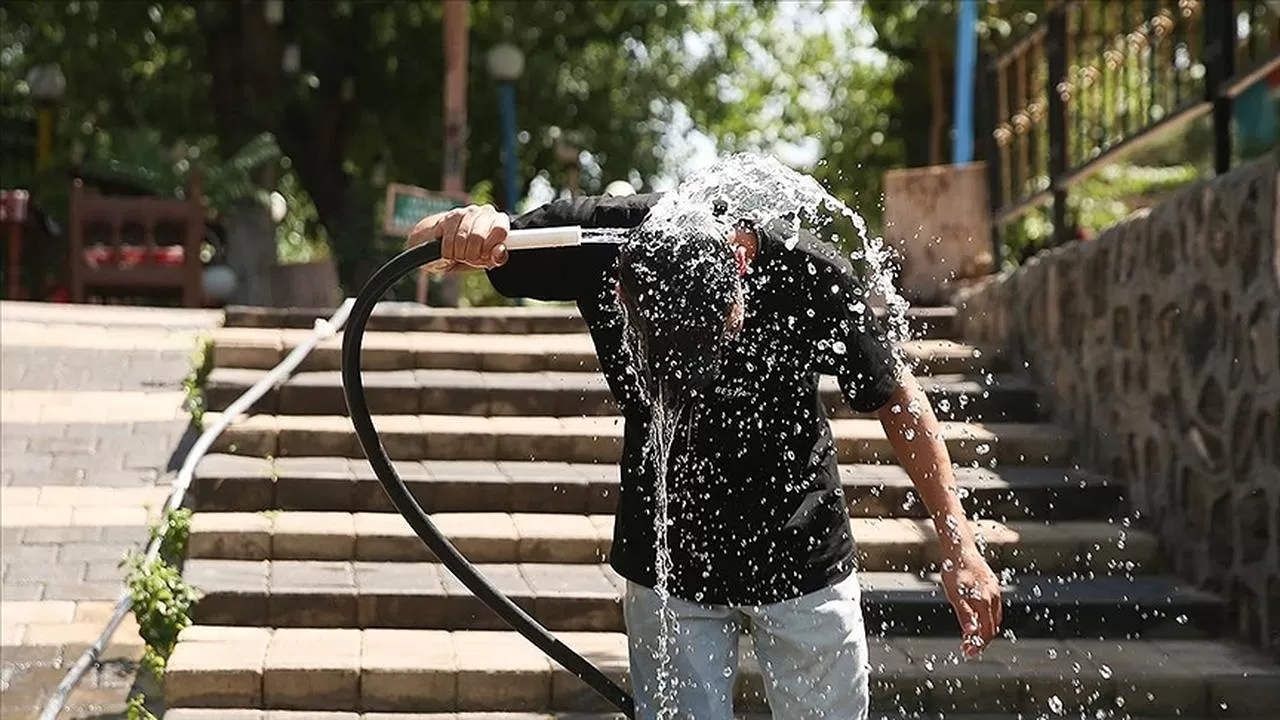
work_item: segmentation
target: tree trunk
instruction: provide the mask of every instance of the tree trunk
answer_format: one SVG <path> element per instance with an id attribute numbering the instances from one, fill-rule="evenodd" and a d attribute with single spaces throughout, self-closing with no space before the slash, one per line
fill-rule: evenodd
<path id="1" fill-rule="evenodd" d="M 942 163 L 942 143 L 947 121 L 942 76 L 942 64 L 939 51 L 935 46 L 930 46 L 928 52 L 928 63 L 932 104 L 930 137 L 929 144 L 930 152 L 929 165 L 938 165 Z"/>
<path id="2" fill-rule="evenodd" d="M 236 279 L 236 290 L 233 296 L 233 303 L 254 306 L 273 306 L 271 278 L 272 269 L 277 261 L 276 229 L 268 208 L 253 200 L 239 202 L 223 219 L 228 266 L 234 271 Z"/>

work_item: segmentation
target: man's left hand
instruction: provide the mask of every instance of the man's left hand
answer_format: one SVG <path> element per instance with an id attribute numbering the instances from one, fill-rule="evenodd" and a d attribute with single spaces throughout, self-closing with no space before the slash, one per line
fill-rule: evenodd
<path id="1" fill-rule="evenodd" d="M 963 636 L 962 651 L 969 657 L 976 656 L 999 632 L 1002 621 L 1001 583 L 975 547 L 952 555 L 944 562 L 942 581 L 948 598 L 959 620 Z"/>

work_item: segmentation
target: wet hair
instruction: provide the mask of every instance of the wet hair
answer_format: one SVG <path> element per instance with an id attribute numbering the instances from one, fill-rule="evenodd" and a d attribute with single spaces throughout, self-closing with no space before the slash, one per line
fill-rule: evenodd
<path id="1" fill-rule="evenodd" d="M 718 223 L 693 220 L 680 223 L 641 224 L 620 250 L 618 264 L 620 298 L 626 314 L 632 346 L 637 351 L 652 392 L 659 388 L 683 395 L 708 387 L 719 374 L 728 319 L 739 294 L 739 277 L 735 257 L 724 233 L 719 231 Z"/>

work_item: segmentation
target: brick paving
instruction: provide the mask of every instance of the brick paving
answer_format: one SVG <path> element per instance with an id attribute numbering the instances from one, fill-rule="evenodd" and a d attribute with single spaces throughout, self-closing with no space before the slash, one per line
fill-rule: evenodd
<path id="1" fill-rule="evenodd" d="M 15 720 L 37 716 L 47 696 L 78 656 L 103 630 L 121 590 L 120 558 L 146 540 L 148 522 L 166 499 L 169 484 L 192 437 L 184 409 L 182 385 L 200 336 L 219 322 L 220 312 L 37 304 L 0 303 L 0 631 L 0 715 Z M 116 632 L 100 666 L 89 671 L 73 696 L 63 717 L 118 717 L 134 680 L 142 645 L 131 617 Z"/>

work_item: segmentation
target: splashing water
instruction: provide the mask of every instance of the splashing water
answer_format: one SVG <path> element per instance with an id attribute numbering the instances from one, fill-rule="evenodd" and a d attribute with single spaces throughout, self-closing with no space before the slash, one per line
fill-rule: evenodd
<path id="1" fill-rule="evenodd" d="M 864 218 L 823 189 L 815 179 L 792 170 L 771 157 L 744 153 L 729 156 L 684 181 L 674 191 L 666 193 L 649 212 L 644 225 L 677 244 L 690 228 L 713 229 L 727 238 L 735 222 L 746 218 L 761 226 L 781 220 L 790 222 L 792 231 L 786 241 L 787 249 L 794 249 L 801 228 L 836 246 L 839 240 L 829 226 L 839 217 L 851 222 L 857 234 L 849 259 L 864 269 L 868 296 L 879 296 L 886 304 L 885 328 L 898 361 L 903 364 L 902 342 L 911 339 L 906 316 L 907 303 L 894 289 L 889 254 L 881 239 L 870 235 Z M 655 561 L 655 592 L 659 599 L 660 636 L 657 642 L 659 720 L 675 717 L 671 701 L 671 643 L 678 625 L 669 608 L 672 563 L 669 533 L 668 473 L 674 441 L 684 409 L 696 410 L 691 397 L 676 396 L 665 382 L 655 382 L 648 366 L 642 339 L 623 311 L 624 328 L 630 360 L 650 409 L 649 435 L 643 452 L 654 472 L 656 556 Z M 631 231 L 584 230 L 583 242 L 628 242 Z M 918 415 L 921 409 L 913 407 L 906 410 Z"/>
<path id="2" fill-rule="evenodd" d="M 682 404 L 679 398 L 669 397 L 664 393 L 659 393 L 660 402 L 654 403 L 651 413 L 650 433 L 646 447 L 646 454 L 653 467 L 655 476 L 655 515 L 656 549 L 655 567 L 656 581 L 655 591 L 659 599 L 659 632 L 657 653 L 658 673 L 658 720 L 673 717 L 675 710 L 669 706 L 671 689 L 669 685 L 671 656 L 670 651 L 671 638 L 678 630 L 677 623 L 670 610 L 669 585 L 672 563 L 669 541 L 670 524 L 667 479 L 671 452 Z"/>
<path id="3" fill-rule="evenodd" d="M 792 250 L 798 241 L 798 230 L 804 229 L 836 246 L 843 240 L 855 247 L 848 257 L 858 266 L 865 268 L 868 296 L 881 298 L 886 305 L 886 328 L 896 353 L 910 335 L 906 315 L 908 304 L 893 285 L 892 251 L 884 245 L 882 238 L 871 235 L 864 217 L 826 191 L 816 179 L 791 169 L 770 156 L 739 152 L 723 158 L 708 168 L 689 177 L 673 191 L 663 195 L 651 210 L 644 223 L 658 226 L 676 236 L 694 223 L 707 222 L 713 206 L 719 202 L 727 205 L 726 212 L 718 219 L 727 234 L 733 222 L 745 218 L 762 225 L 779 220 L 789 221 L 793 230 L 786 246 Z M 831 226 L 839 217 L 849 221 L 856 233 L 857 238 L 840 238 Z"/>

